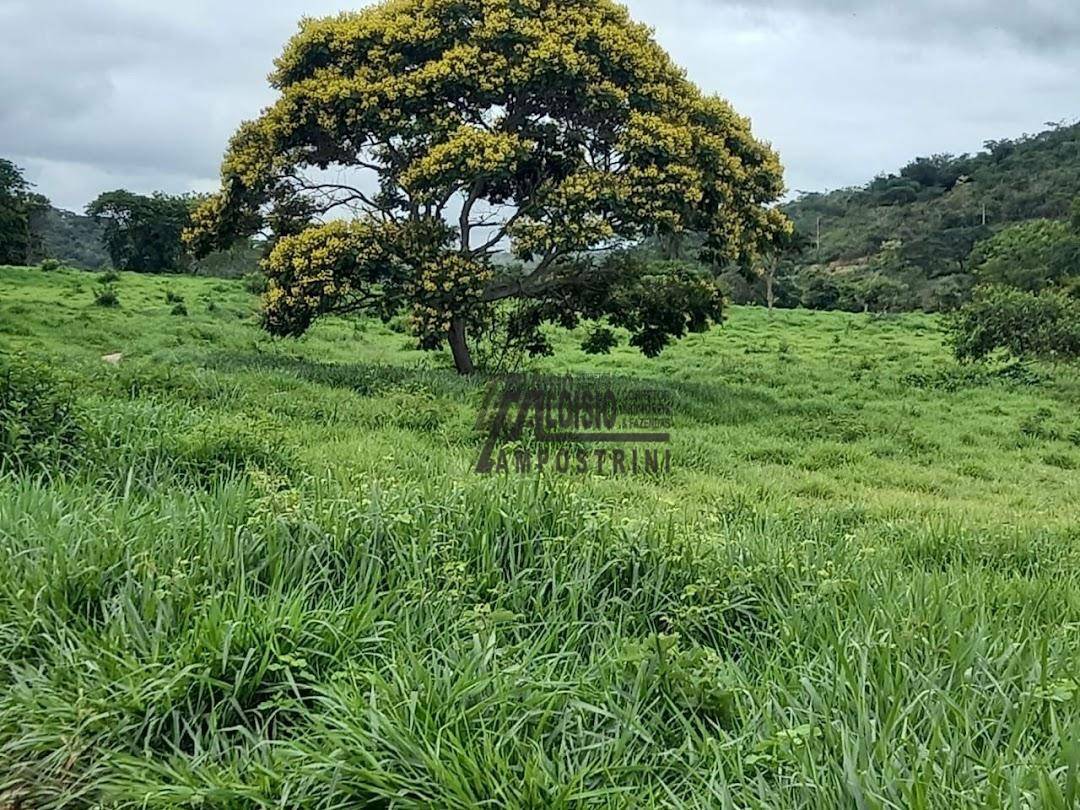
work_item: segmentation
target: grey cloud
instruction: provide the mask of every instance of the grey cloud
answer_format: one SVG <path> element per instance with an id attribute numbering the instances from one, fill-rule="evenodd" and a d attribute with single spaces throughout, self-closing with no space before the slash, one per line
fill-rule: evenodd
<path id="1" fill-rule="evenodd" d="M 1020 45 L 1018 39 L 985 32 L 977 44 L 974 32 L 949 36 L 940 22 L 933 36 L 912 37 L 898 26 L 876 34 L 867 14 L 904 14 L 913 28 L 918 8 L 929 9 L 929 4 L 913 0 L 902 5 L 879 2 L 770 0 L 754 5 L 726 0 L 674 0 L 662 24 L 656 19 L 659 40 L 677 55 L 700 86 L 729 97 L 737 109 L 752 116 L 757 134 L 774 142 L 786 166 L 790 189 L 833 188 L 861 183 L 881 171 L 895 169 L 918 154 L 977 151 L 985 140 L 1043 129 L 1044 122 L 1073 118 L 1079 113 L 1075 85 L 1080 68 L 1080 49 L 1053 51 Z M 646 2 L 631 2 L 641 17 L 649 14 Z M 861 9 L 860 19 L 844 18 L 842 10 Z M 1062 0 L 1062 14 L 1073 14 L 1072 7 Z"/>
<path id="2" fill-rule="evenodd" d="M 26 166 L 42 191 L 62 205 L 78 208 L 85 204 L 81 181 L 64 182 L 56 167 L 63 166 L 69 176 L 172 178 L 169 190 L 180 191 L 212 180 L 227 140 L 241 119 L 252 117 L 272 98 L 264 80 L 282 43 L 293 33 L 302 10 L 253 3 L 218 4 L 199 0 L 178 5 L 111 0 L 95 3 L 75 3 L 62 0 L 0 0 L 0 28 L 12 35 L 0 53 L 0 153 Z M 332 4 L 307 3 L 307 10 L 330 13 Z M 178 189 L 177 178 L 187 178 Z"/>
<path id="3" fill-rule="evenodd" d="M 868 31 L 879 37 L 902 37 L 916 42 L 922 39 L 948 39 L 958 48 L 986 46 L 987 40 L 1011 41 L 1020 47 L 1036 50 L 1061 49 L 1080 44 L 1080 4 L 1056 0 L 713 0 L 716 5 L 736 7 L 760 13 L 777 12 L 794 13 L 813 17 L 824 23 Z"/>

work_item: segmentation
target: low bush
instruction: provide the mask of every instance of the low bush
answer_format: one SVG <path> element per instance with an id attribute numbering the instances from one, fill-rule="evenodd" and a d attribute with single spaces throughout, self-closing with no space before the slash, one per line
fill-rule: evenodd
<path id="1" fill-rule="evenodd" d="M 950 318 L 949 329 L 955 354 L 959 360 L 982 360 L 999 351 L 1021 359 L 1070 360 L 1080 358 L 1080 301 L 1057 291 L 1046 291 L 1036 294 L 1003 287 L 985 287 L 977 290 L 973 300 Z"/>
<path id="2" fill-rule="evenodd" d="M 105 308 L 117 308 L 120 304 L 118 293 L 114 286 L 108 285 L 102 288 L 95 296 L 94 302 L 98 306 Z"/>
<path id="3" fill-rule="evenodd" d="M 1045 382 L 1045 377 L 1028 365 L 1018 362 L 1014 362 L 998 368 L 990 366 L 952 366 L 932 372 L 914 371 L 903 375 L 900 382 L 907 387 L 924 390 L 939 390 L 951 392 L 1000 384 L 1032 387 Z"/>

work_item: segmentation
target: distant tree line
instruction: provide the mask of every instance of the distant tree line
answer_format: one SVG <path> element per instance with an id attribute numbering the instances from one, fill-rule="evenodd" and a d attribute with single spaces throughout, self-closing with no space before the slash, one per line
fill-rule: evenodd
<path id="1" fill-rule="evenodd" d="M 226 276 L 240 276 L 256 270 L 264 252 L 264 245 L 248 240 L 240 240 L 230 248 L 197 261 L 188 252 L 181 239 L 183 231 L 190 226 L 192 212 L 205 198 L 199 195 L 138 194 L 122 189 L 103 193 L 88 205 L 84 216 L 55 208 L 45 196 L 34 192 L 23 171 L 11 161 L 0 158 L 0 265 L 32 265 L 47 259 L 90 270 L 113 269 L 138 272 L 191 273 Z"/>
<path id="2" fill-rule="evenodd" d="M 938 154 L 915 159 L 895 173 L 880 175 L 862 187 L 802 195 L 782 208 L 796 226 L 792 234 L 782 234 L 770 248 L 739 263 L 712 268 L 729 300 L 739 304 L 881 313 L 917 310 L 952 313 L 974 298 L 987 299 L 976 290 L 994 286 L 1031 294 L 1080 295 L 1080 124 L 1054 125 L 1042 133 L 988 142 L 977 155 Z M 0 158 L 0 264 L 31 264 L 47 256 L 92 269 L 109 266 L 124 270 L 240 275 L 256 270 L 269 243 L 244 239 L 195 263 L 182 244 L 180 235 L 191 223 L 192 210 L 205 199 L 196 195 L 141 195 L 122 190 L 107 192 L 88 206 L 86 217 L 57 210 L 27 182 L 15 164 Z M 658 262 L 697 263 L 705 237 L 691 233 L 659 233 L 641 243 L 637 251 Z M 286 210 L 269 230 L 290 234 L 289 222 L 308 222 L 311 212 Z"/>

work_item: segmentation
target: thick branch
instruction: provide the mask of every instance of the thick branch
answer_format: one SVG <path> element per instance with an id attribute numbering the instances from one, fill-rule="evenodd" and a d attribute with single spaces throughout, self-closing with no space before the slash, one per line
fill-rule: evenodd
<path id="1" fill-rule="evenodd" d="M 459 222 L 461 243 L 461 249 L 463 253 L 469 253 L 471 245 L 471 234 L 472 228 L 471 217 L 472 209 L 480 197 L 482 181 L 477 181 L 471 188 L 462 209 Z"/>
<path id="2" fill-rule="evenodd" d="M 546 256 L 532 271 L 517 278 L 498 280 L 486 289 L 482 296 L 482 300 L 489 303 L 516 297 L 526 297 L 536 295 L 545 291 L 545 287 L 554 279 L 558 260 L 565 257 L 567 252 L 556 250 Z"/>

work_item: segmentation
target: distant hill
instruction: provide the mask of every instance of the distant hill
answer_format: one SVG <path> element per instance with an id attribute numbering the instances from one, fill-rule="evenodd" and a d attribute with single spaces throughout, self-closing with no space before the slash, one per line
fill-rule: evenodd
<path id="1" fill-rule="evenodd" d="M 102 228 L 93 218 L 50 207 L 35 219 L 33 226 L 41 238 L 44 256 L 57 259 L 70 266 L 93 270 L 108 268 L 112 264 L 102 241 Z"/>
<path id="2" fill-rule="evenodd" d="M 1042 133 L 986 143 L 984 151 L 974 155 L 936 155 L 918 158 L 895 173 L 881 175 L 864 186 L 825 193 L 804 193 L 784 208 L 810 246 L 796 261 L 797 267 L 823 266 L 838 272 L 857 275 L 862 267 L 876 274 L 885 268 L 921 294 L 925 308 L 934 308 L 932 286 L 963 287 L 968 281 L 968 260 L 976 243 L 1011 224 L 1036 219 L 1067 219 L 1072 200 L 1080 194 L 1080 123 L 1055 125 Z"/>

